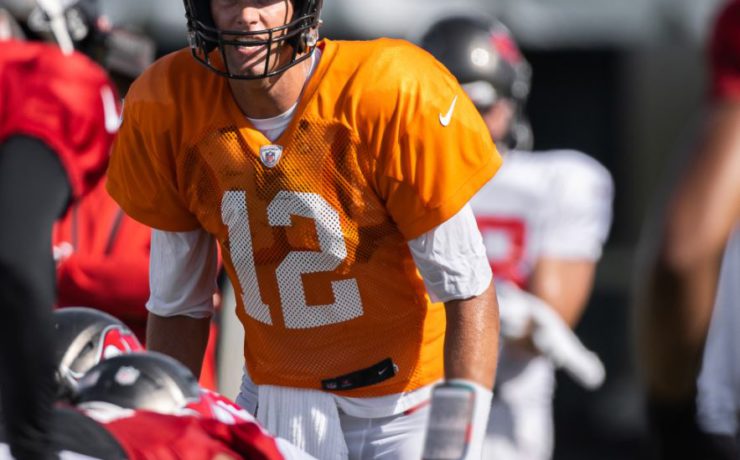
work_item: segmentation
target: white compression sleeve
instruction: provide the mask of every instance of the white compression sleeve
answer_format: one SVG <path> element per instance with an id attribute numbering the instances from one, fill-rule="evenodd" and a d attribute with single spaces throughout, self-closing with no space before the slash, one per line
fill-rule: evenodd
<path id="1" fill-rule="evenodd" d="M 150 273 L 150 297 L 146 305 L 147 309 L 154 314 L 165 317 L 179 315 L 197 318 L 203 318 L 211 316 L 214 310 L 213 295 L 217 290 L 218 256 L 215 240 L 203 230 L 197 230 L 186 232 L 170 232 L 153 230 L 151 242 Z"/>
<path id="2" fill-rule="evenodd" d="M 457 214 L 435 228 L 413 240 L 408 242 L 414 261 L 422 276 L 431 299 L 436 302 L 445 302 L 450 300 L 470 298 L 479 295 L 487 289 L 492 279 L 492 271 L 486 255 L 486 251 L 470 205 L 465 205 Z"/>

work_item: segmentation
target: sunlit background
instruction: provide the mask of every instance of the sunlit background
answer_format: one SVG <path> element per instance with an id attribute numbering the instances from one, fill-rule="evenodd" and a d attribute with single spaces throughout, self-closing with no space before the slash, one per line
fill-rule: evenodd
<path id="1" fill-rule="evenodd" d="M 655 215 L 660 192 L 682 156 L 689 150 L 703 109 L 706 87 L 705 49 L 708 29 L 722 0 L 376 0 L 325 0 L 322 35 L 335 39 L 363 39 L 386 35 L 413 40 L 433 18 L 453 10 L 476 9 L 496 15 L 508 25 L 533 67 L 533 87 L 527 110 L 533 126 L 536 149 L 577 148 L 598 159 L 611 171 L 616 183 L 615 220 L 599 269 L 594 294 L 578 331 L 583 341 L 603 358 L 608 370 L 607 384 L 595 393 L 588 393 L 559 374 L 556 398 L 556 459 L 641 459 L 645 452 L 645 429 L 630 330 L 631 291 L 639 259 L 639 242 L 646 220 Z M 160 54 L 185 46 L 184 11 L 180 0 L 104 0 L 104 9 L 114 21 L 133 23 L 157 39 Z M 222 391 L 231 397 L 235 394 L 241 369 L 240 328 L 233 314 L 233 300 L 227 300 L 223 324 L 225 332 L 220 354 Z"/>

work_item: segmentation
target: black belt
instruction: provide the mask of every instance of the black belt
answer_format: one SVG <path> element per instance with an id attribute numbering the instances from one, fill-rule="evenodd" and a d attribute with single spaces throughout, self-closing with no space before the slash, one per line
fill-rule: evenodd
<path id="1" fill-rule="evenodd" d="M 339 391 L 350 390 L 376 384 L 391 378 L 397 374 L 398 369 L 390 357 L 367 368 L 362 369 L 337 377 L 325 379 L 321 381 L 323 389 L 329 391 Z"/>

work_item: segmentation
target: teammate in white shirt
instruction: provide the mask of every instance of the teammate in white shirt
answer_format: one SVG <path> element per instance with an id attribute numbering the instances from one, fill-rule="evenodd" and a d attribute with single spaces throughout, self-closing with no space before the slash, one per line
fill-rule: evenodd
<path id="1" fill-rule="evenodd" d="M 532 136 L 522 111 L 529 89 L 531 71 L 506 27 L 495 19 L 478 16 L 459 15 L 444 18 L 434 23 L 423 35 L 420 43 L 453 72 L 481 113 L 500 152 L 507 151 L 501 171 L 471 201 L 495 277 L 501 313 L 501 329 L 504 340 L 498 368 L 484 457 L 500 460 L 519 459 L 549 459 L 553 450 L 552 404 L 555 366 L 561 366 L 586 387 L 593 388 L 603 382 L 604 372 L 600 361 L 583 347 L 569 329 L 576 325 L 591 293 L 595 268 L 610 227 L 613 184 L 609 172 L 593 158 L 576 151 L 529 152 Z"/>

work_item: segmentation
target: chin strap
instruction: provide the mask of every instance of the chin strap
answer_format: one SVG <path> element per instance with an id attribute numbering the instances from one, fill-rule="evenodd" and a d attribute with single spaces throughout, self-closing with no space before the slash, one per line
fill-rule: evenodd
<path id="1" fill-rule="evenodd" d="M 492 398 L 492 391 L 475 382 L 464 379 L 451 379 L 435 387 L 432 391 L 430 406 L 430 414 L 425 439 L 423 460 L 478 460 L 482 458 L 482 449 L 487 427 Z"/>

